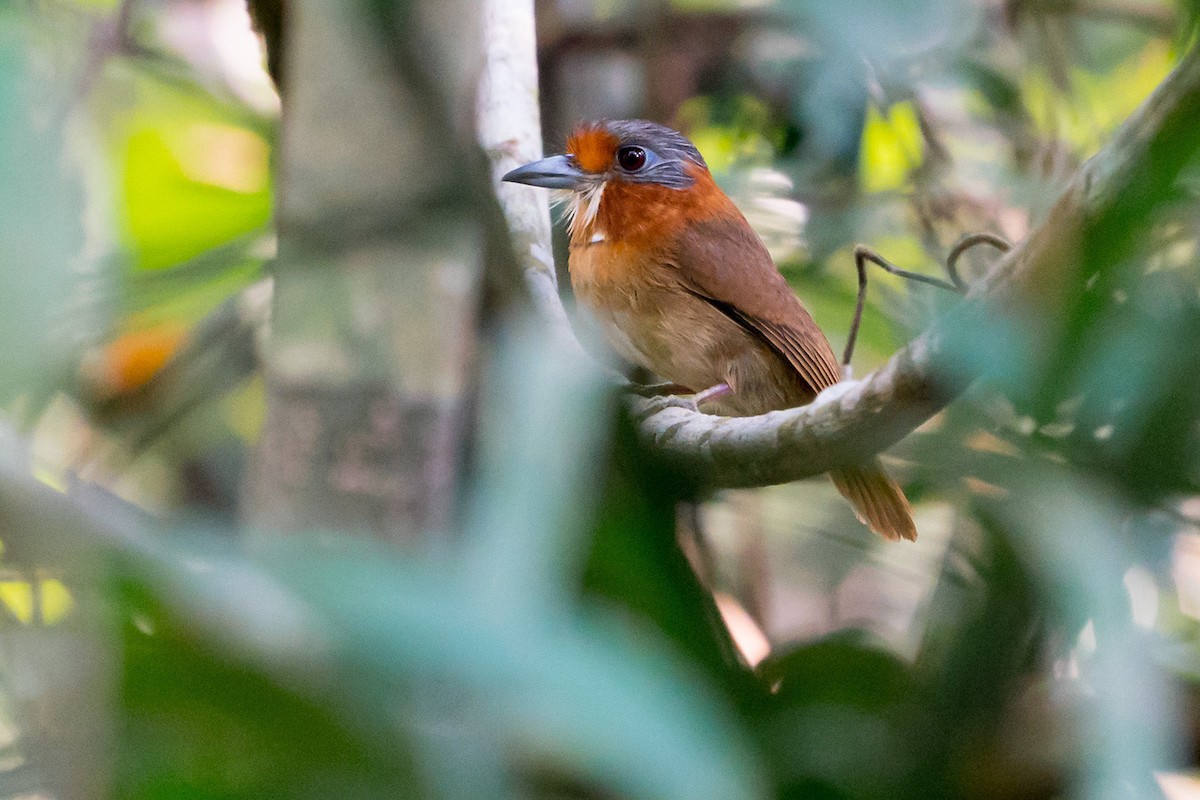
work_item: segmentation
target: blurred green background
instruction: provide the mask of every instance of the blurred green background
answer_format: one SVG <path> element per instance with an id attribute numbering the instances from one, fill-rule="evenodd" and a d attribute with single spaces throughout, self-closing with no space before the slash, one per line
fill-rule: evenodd
<path id="1" fill-rule="evenodd" d="M 325 257 L 328 241 L 303 240 L 273 221 L 286 181 L 305 170 L 280 162 L 289 113 L 265 67 L 281 3 L 255 3 L 257 31 L 242 0 L 28 0 L 0 5 L 0 251 L 7 270 L 0 308 L 0 796 L 28 798 L 472 798 L 1200 798 L 1200 206 L 1198 166 L 1161 176 L 1165 191 L 1134 196 L 1062 254 L 1066 304 L 995 309 L 998 323 L 965 333 L 962 357 L 987 378 L 886 455 L 914 505 L 918 542 L 883 542 L 861 526 L 825 479 L 715 494 L 680 480 L 637 440 L 611 391 L 587 365 L 564 361 L 534 325 L 505 328 L 481 310 L 474 333 L 431 329 L 428 337 L 469 336 L 460 479 L 448 483 L 450 515 L 413 538 L 324 519 L 290 535 L 265 534 L 245 512 L 269 401 L 270 291 L 306 248 Z M 812 0 L 537 0 L 537 41 L 545 151 L 555 152 L 578 119 L 646 117 L 684 130 L 752 223 L 838 353 L 846 341 L 856 296 L 853 246 L 864 242 L 905 268 L 940 276 L 947 252 L 965 234 L 987 230 L 1017 243 L 1045 219 L 1059 192 L 1188 51 L 1200 7 L 1192 0 L 868 0 L 840 5 Z M 928 325 L 957 297 L 874 273 L 854 367 L 863 376 Z M 388 35 L 419 38 L 417 19 L 458 25 L 449 5 L 366 1 L 308 8 L 315 26 L 352 21 L 363 51 L 389 47 L 380 14 L 401 20 Z M 319 64 L 347 95 L 375 92 L 311 49 L 272 51 L 272 64 Z M 329 302 L 331 337 L 356 328 L 367 309 Z M 964 257 L 964 273 L 978 277 L 999 255 L 982 247 Z M 367 399 L 350 413 L 375 414 L 374 395 L 347 378 L 332 389 Z M 418 91 L 402 110 L 436 119 L 436 104 Z M 334 255 L 323 268 L 354 275 L 355 264 Z M 562 230 L 555 229 L 560 274 L 566 263 Z M 324 220 L 345 226 L 331 198 Z"/>

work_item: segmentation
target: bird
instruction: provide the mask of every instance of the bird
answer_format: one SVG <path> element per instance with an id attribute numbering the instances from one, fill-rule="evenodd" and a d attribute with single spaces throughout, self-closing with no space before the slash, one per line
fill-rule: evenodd
<path id="1" fill-rule="evenodd" d="M 567 138 L 564 152 L 519 167 L 502 176 L 504 181 L 557 190 L 565 205 L 569 244 L 568 272 L 576 301 L 593 319 L 619 357 L 676 385 L 696 403 L 725 416 L 749 416 L 806 404 L 842 378 L 841 367 L 822 331 L 777 268 L 766 247 L 736 205 L 717 185 L 701 153 L 687 137 L 670 127 L 646 120 L 600 120 L 580 123 Z M 888 539 L 915 539 L 917 533 L 907 498 L 876 457 L 831 471 L 832 482 L 867 526 Z"/>

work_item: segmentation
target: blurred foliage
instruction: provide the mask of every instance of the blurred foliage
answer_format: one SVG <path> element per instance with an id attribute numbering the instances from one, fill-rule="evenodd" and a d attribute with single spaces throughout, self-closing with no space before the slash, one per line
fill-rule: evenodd
<path id="1" fill-rule="evenodd" d="M 915 545 L 874 542 L 823 487 L 807 484 L 762 494 L 763 520 L 704 513 L 711 554 L 679 547 L 680 507 L 700 498 L 637 440 L 591 373 L 519 327 L 483 347 L 471 478 L 456 526 L 431 545 L 401 552 L 330 530 L 287 541 L 252 535 L 236 522 L 245 461 L 263 411 L 255 346 L 265 327 L 262 278 L 275 250 L 271 220 L 277 117 L 245 19 L 236 0 L 45 1 L 0 9 L 0 252 L 6 263 L 0 441 L 0 794 L 66 797 L 297 797 L 998 798 L 1155 796 L 1155 771 L 1194 769 L 1200 691 L 1200 290 L 1196 164 L 1175 181 L 1171 161 L 1062 255 L 1070 302 L 1060 309 L 998 309 L 994 323 L 966 332 L 962 356 L 987 365 L 988 381 L 895 449 L 922 535 Z M 1018 240 L 1043 219 L 1065 181 L 1166 74 L 1193 35 L 1197 2 L 823 2 L 783 0 L 762 11 L 731 2 L 541 2 L 545 47 L 624 57 L 584 99 L 675 122 L 692 136 L 839 350 L 855 300 L 852 247 L 862 240 L 904 267 L 939 273 L 947 250 L 962 234 L 988 229 Z M 873 367 L 956 298 L 874 273 L 857 366 Z M 753 667 L 742 654 L 748 630 L 766 635 L 771 651 Z M 280 3 L 256 4 L 273 39 Z M 994 255 L 971 252 L 964 268 L 976 275 Z M 639 101 L 679 95 L 675 108 L 642 108 Z"/>
<path id="2" fill-rule="evenodd" d="M 46 134 L 27 113 L 15 113 L 0 130 L 0 176 L 11 198 L 19 198 L 19 202 L 9 202 L 0 222 L 0 258 L 19 274 L 4 293 L 0 315 L 5 351 L 0 382 L 0 399 L 10 403 L 19 392 L 40 383 L 48 373 L 68 369 L 54 345 L 61 336 L 58 318 L 59 300 L 68 289 L 70 263 L 82 243 L 80 190 L 62 170 L 63 132 L 57 128 Z M 27 21 L 11 8 L 0 9 L 0 104 L 9 109 L 29 109 L 37 94 L 30 81 L 32 69 L 26 54 Z"/>

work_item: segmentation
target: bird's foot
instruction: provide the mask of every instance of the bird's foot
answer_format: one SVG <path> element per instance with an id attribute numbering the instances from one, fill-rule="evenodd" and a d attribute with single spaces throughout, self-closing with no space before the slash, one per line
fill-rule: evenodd
<path id="1" fill-rule="evenodd" d="M 700 405 L 712 401 L 731 393 L 732 389 L 727 383 L 720 383 L 702 391 L 689 395 L 681 395 L 673 394 L 658 398 L 662 403 L 662 407 L 674 407 L 683 408 L 701 414 Z"/>
<path id="2" fill-rule="evenodd" d="M 644 386 L 630 383 L 622 388 L 651 400 L 652 413 L 671 408 L 680 408 L 701 414 L 699 405 L 717 399 L 732 392 L 732 388 L 726 383 L 721 383 L 697 393 L 689 393 L 689 389 L 678 384 L 666 383 Z"/>
<path id="3" fill-rule="evenodd" d="M 732 387 L 727 383 L 721 382 L 693 395 L 692 400 L 696 407 L 702 404 L 717 399 L 733 392 Z"/>

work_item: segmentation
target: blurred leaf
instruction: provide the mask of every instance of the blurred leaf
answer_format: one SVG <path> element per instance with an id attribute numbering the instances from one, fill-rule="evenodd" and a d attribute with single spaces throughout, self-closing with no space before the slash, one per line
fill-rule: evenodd
<path id="1" fill-rule="evenodd" d="M 476 479 L 473 484 L 466 525 L 469 545 L 462 564 L 467 584 L 476 587 L 480 602 L 517 617 L 539 617 L 569 603 L 584 572 L 596 500 L 591 489 L 603 478 L 604 458 L 613 412 L 613 392 L 593 366 L 553 338 L 546 337 L 544 328 L 528 317 L 499 334 L 485 388 Z M 497 564 L 507 562 L 509 567 L 497 570 Z"/>
<path id="2" fill-rule="evenodd" d="M 914 772 L 918 747 L 911 737 L 919 691 L 907 667 L 893 654 L 873 647 L 853 632 L 847 632 L 773 656 L 759 668 L 764 678 L 778 687 L 759 723 L 764 745 L 780 775 L 785 797 L 825 796 L 863 798 L 893 797 Z"/>
<path id="3" fill-rule="evenodd" d="M 1080 480 L 1051 462 L 1027 460 L 1025 470 L 1008 476 L 1006 487 L 1019 502 L 997 500 L 988 504 L 988 512 L 1007 533 L 1024 562 L 1047 589 L 1052 607 L 1069 619 L 1090 620 L 1096 639 L 1091 652 L 1079 658 L 1085 698 L 1079 734 L 1085 771 L 1081 788 L 1089 797 L 1155 796 L 1152 772 L 1179 761 L 1181 710 L 1174 688 L 1160 671 L 1148 668 L 1150 653 L 1143 633 L 1135 628 L 1130 617 L 1129 595 L 1122 589 L 1122 577 L 1135 558 L 1120 532 L 1128 511 L 1116 494 Z"/>
<path id="4" fill-rule="evenodd" d="M 926 765 L 922 771 L 933 786 L 941 782 L 950 796 L 967 790 L 961 783 L 971 774 L 977 754 L 997 747 L 1009 706 L 1032 671 L 1036 658 L 1038 607 L 1034 584 L 1021 563 L 1016 550 L 985 514 L 981 518 L 987 535 L 977 556 L 971 560 L 976 572 L 965 587 L 944 587 L 961 600 L 951 612 L 958 618 L 930 629 L 916 665 L 925 691 L 926 707 L 922 710 L 931 726 L 921 752 Z M 1020 784 L 1022 778 L 1014 776 L 1014 782 Z"/>
<path id="5" fill-rule="evenodd" d="M 124 655 L 119 736 L 121 746 L 115 777 L 115 795 L 125 798 L 193 798 L 312 797 L 314 792 L 364 798 L 425 796 L 411 760 L 411 750 L 393 737 L 368 736 L 350 728 L 316 697 L 287 690 L 269 676 L 226 657 L 185 626 L 138 584 L 128 584 L 122 593 Z"/>
<path id="6" fill-rule="evenodd" d="M 1071 72 L 1071 92 L 1065 95 L 1054 88 L 1052 81 L 1036 74 L 1028 75 L 1022 90 L 1028 112 L 1038 129 L 1046 136 L 1061 137 L 1070 143 L 1076 153 L 1083 157 L 1092 155 L 1109 135 L 1166 76 L 1176 57 L 1165 42 L 1150 42 L 1104 73 L 1094 73 L 1078 67 Z"/>
<path id="7" fill-rule="evenodd" d="M 71 266 L 82 248 L 81 201 L 77 186 L 63 168 L 62 130 L 53 123 L 54 115 L 38 102 L 48 90 L 29 70 L 27 27 L 13 7 L 0 8 L 0 109 L 0 183 L 5 189 L 0 205 L 0 259 L 10 276 L 0 301 L 0 340 L 5 344 L 0 362 L 0 402 L 8 403 L 16 394 L 47 381 L 57 383 L 65 373 L 70 356 L 62 349 L 67 340 L 60 326 L 71 283 Z"/>
<path id="8" fill-rule="evenodd" d="M 273 235 L 267 230 L 257 230 L 206 250 L 190 259 L 151 270 L 134 269 L 124 276 L 121 309 L 127 326 L 138 327 L 161 325 L 188 325 L 197 322 L 222 302 L 261 277 L 268 259 L 274 255 L 275 243 Z"/>
<path id="9" fill-rule="evenodd" d="M 175 82 L 136 62 L 115 62 L 109 69 L 99 99 L 115 159 L 122 173 L 120 184 L 123 238 L 139 270 L 161 269 L 192 259 L 204 251 L 263 226 L 269 219 L 271 204 L 270 143 L 267 125 L 240 107 L 222 102 L 187 85 Z"/>
<path id="10" fill-rule="evenodd" d="M 1195 425 L 1195 409 L 1200 407 L 1200 394 L 1192 377 L 1200 367 L 1200 309 L 1187 293 L 1187 283 L 1165 273 L 1144 278 L 1131 298 L 1120 287 L 1107 297 L 1101 281 L 1095 300 L 1101 307 L 1089 323 L 1089 333 L 1079 338 L 1075 385 L 1064 387 L 1064 397 L 1079 397 L 1062 420 L 1072 427 L 1064 438 L 1063 447 L 1079 462 L 1108 472 L 1118 479 L 1142 502 L 1153 503 L 1172 493 L 1193 490 L 1200 482 L 1196 467 L 1200 444 Z"/>
<path id="11" fill-rule="evenodd" d="M 865 711 L 880 711 L 898 703 L 910 701 L 917 687 L 908 669 L 894 654 L 873 646 L 867 637 L 855 631 L 846 631 L 772 656 L 759 665 L 758 671 L 764 680 L 775 686 L 776 703 L 784 706 L 797 705 L 842 705 Z"/>
<path id="12" fill-rule="evenodd" d="M 923 141 L 915 110 L 911 102 L 899 102 L 886 108 L 886 115 L 874 104 L 869 105 L 860 146 L 859 169 L 860 185 L 864 191 L 874 193 L 900 190 L 908 186 L 910 174 L 923 163 Z"/>
<path id="13" fill-rule="evenodd" d="M 692 500 L 693 488 L 681 485 L 666 465 L 662 464 L 638 442 L 632 424 L 623 417 L 614 438 L 612 461 L 602 493 L 595 534 L 584 583 L 588 596 L 600 599 L 661 633 L 680 653 L 686 655 L 740 706 L 753 700 L 762 691 L 750 671 L 743 665 L 710 593 L 702 586 L 676 540 L 676 504 Z"/>
<path id="14" fill-rule="evenodd" d="M 160 750 L 162 779 L 198 774 L 197 782 L 217 781 L 235 796 L 253 796 L 253 788 L 279 771 L 299 771 L 279 788 L 311 786 L 326 767 L 357 751 L 347 744 L 334 744 L 315 763 L 302 755 L 335 728 L 333 744 L 367 738 L 368 749 L 401 745 L 377 726 L 392 727 L 414 739 L 410 757 L 437 766 L 439 741 L 458 741 L 455 762 L 474 766 L 474 790 L 462 796 L 494 796 L 488 740 L 502 742 L 510 770 L 519 767 L 575 775 L 628 797 L 731 798 L 760 796 L 750 759 L 731 728 L 677 663 L 633 642 L 614 619 L 580 619 L 570 625 L 493 624 L 493 615 L 442 575 L 411 565 L 402 567 L 380 548 L 325 537 L 323 541 L 259 539 L 257 563 L 248 563 L 208 541 L 175 551 L 160 549 L 152 572 L 125 581 L 140 597 L 128 611 L 150 631 L 150 644 L 182 635 L 196 643 L 184 664 L 170 650 L 132 659 L 125 696 L 136 702 L 137 716 L 182 722 L 175 744 Z M 259 606 L 233 629 L 216 613 L 223 606 L 232 610 L 254 596 Z M 276 742 L 262 771 L 241 758 L 263 737 Z M 196 707 L 196 715 L 179 719 L 170 709 Z M 197 683 L 174 681 L 181 672 L 198 672 Z M 299 689 L 305 699 L 298 704 L 285 698 Z M 210 667 L 203 664 L 213 652 L 222 654 Z"/>
<path id="15" fill-rule="evenodd" d="M 1175 38 L 1175 43 L 1181 50 L 1195 36 L 1200 18 L 1200 0 L 1175 0 L 1179 10 L 1179 28 Z"/>
<path id="16" fill-rule="evenodd" d="M 710 170 L 719 179 L 735 165 L 741 167 L 767 163 L 774 152 L 772 121 L 769 110 L 762 101 L 751 95 L 740 94 L 731 97 L 709 96 L 695 97 L 685 102 L 675 114 L 681 128 L 701 152 Z"/>

